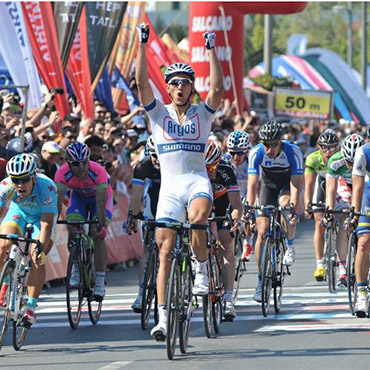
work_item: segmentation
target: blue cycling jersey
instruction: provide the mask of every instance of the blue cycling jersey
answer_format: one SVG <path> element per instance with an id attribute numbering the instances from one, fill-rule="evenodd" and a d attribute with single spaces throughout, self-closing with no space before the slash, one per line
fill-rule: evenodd
<path id="1" fill-rule="evenodd" d="M 352 173 L 353 174 L 358 176 L 365 177 L 366 174 L 370 175 L 370 147 L 369 142 L 361 147 L 356 151 L 353 168 Z"/>
<path id="2" fill-rule="evenodd" d="M 57 197 L 56 186 L 52 180 L 43 174 L 36 174 L 36 179 L 34 188 L 29 196 L 25 198 L 21 198 L 18 194 L 14 185 L 9 177 L 5 178 L 0 184 L 0 206 L 5 207 L 8 200 L 10 200 L 10 210 L 14 210 L 19 209 L 24 214 L 31 217 L 32 219 L 36 218 L 42 214 L 50 212 L 56 216 L 58 214 L 57 203 Z"/>
<path id="3" fill-rule="evenodd" d="M 274 185 L 285 184 L 290 181 L 291 176 L 301 176 L 303 173 L 303 155 L 301 149 L 296 145 L 286 141 L 283 141 L 281 150 L 276 158 L 270 158 L 266 153 L 262 143 L 252 148 L 249 154 L 249 160 L 248 175 L 260 175 L 262 172 L 262 183 L 269 185 Z"/>

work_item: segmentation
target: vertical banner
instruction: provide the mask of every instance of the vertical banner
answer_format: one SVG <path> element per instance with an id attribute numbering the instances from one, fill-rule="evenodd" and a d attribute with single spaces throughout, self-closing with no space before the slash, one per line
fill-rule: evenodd
<path id="1" fill-rule="evenodd" d="M 129 80 L 129 76 L 133 61 L 137 51 L 138 41 L 136 28 L 144 19 L 146 2 L 128 2 L 126 12 L 121 27 L 118 40 L 117 40 L 113 50 L 110 65 L 110 74 L 112 73 L 114 66 L 118 68 L 119 71 L 126 80 Z M 123 96 L 123 91 L 118 89 L 113 89 L 113 99 L 116 110 L 117 109 Z"/>
<path id="2" fill-rule="evenodd" d="M 214 32 L 216 35 L 216 51 L 222 66 L 224 77 L 224 98 L 229 98 L 232 102 L 234 98 L 232 86 L 233 82 L 230 74 L 229 61 L 232 63 L 235 77 L 235 86 L 238 97 L 239 107 L 240 111 L 242 111 L 244 101 L 243 96 L 242 85 L 244 74 L 244 62 L 243 58 L 244 42 L 244 14 L 284 14 L 300 12 L 307 6 L 307 2 L 261 2 L 239 2 L 227 1 L 223 2 L 190 2 L 189 27 L 190 63 L 194 68 L 196 75 L 195 88 L 202 98 L 204 99 L 210 89 L 209 66 L 209 59 L 204 45 L 203 32 Z M 225 26 L 219 9 L 219 5 L 223 5 L 225 13 Z M 224 27 L 225 27 L 230 45 L 226 45 L 224 34 Z"/>
<path id="3" fill-rule="evenodd" d="M 94 118 L 94 112 L 93 95 L 91 91 L 91 85 L 89 61 L 87 47 L 86 24 L 86 13 L 84 8 L 81 13 L 79 25 L 75 34 L 74 40 L 71 48 L 66 70 L 67 75 L 77 99 L 81 104 L 85 117 Z"/>
<path id="4" fill-rule="evenodd" d="M 24 15 L 24 17 L 32 49 L 33 54 L 39 73 L 48 89 L 57 88 L 63 88 L 65 93 L 63 95 L 57 94 L 55 98 L 55 105 L 62 116 L 66 115 L 70 110 L 67 98 L 66 88 L 60 56 L 59 48 L 52 7 L 50 2 L 28 2 L 21 2 Z"/>
<path id="5" fill-rule="evenodd" d="M 14 84 L 24 86 L 29 85 L 28 108 L 35 108 L 39 107 L 42 101 L 42 95 L 40 81 L 36 68 L 35 62 L 33 58 L 30 44 L 25 25 L 21 6 L 19 2 L 0 2 L 0 31 L 1 35 L 7 35 L 0 38 L 0 48 L 5 64 L 12 78 Z M 26 101 L 22 90 L 18 88 L 18 92 L 21 97 L 22 101 Z"/>
<path id="6" fill-rule="evenodd" d="M 100 79 L 109 58 L 122 23 L 123 17 L 127 6 L 127 2 L 115 2 L 109 1 L 107 2 L 100 1 L 96 2 L 85 2 L 86 15 L 87 47 L 90 66 L 91 80 L 93 83 L 92 91 L 95 88 Z"/>
<path id="7" fill-rule="evenodd" d="M 72 45 L 74 38 L 79 22 L 79 20 L 83 6 L 83 2 L 77 2 L 70 1 L 66 2 L 54 2 L 52 3 L 56 28 L 57 31 L 59 48 L 61 55 L 63 70 L 65 70 Z"/>

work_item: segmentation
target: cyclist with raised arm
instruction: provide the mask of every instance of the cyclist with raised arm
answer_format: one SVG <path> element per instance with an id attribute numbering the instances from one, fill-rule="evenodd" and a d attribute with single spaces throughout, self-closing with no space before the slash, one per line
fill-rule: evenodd
<path id="1" fill-rule="evenodd" d="M 369 264 L 370 242 L 370 217 L 366 216 L 354 216 L 352 223 L 352 228 L 357 226 L 356 231 L 358 237 L 357 250 L 355 262 L 355 269 L 357 289 L 357 296 L 355 310 L 356 317 L 362 318 L 366 317 L 368 313 L 368 282 Z M 352 195 L 352 202 L 355 212 L 369 213 L 370 209 L 370 180 L 365 181 L 365 175 L 370 176 L 370 144 L 367 143 L 356 151 L 352 174 L 353 186 Z M 367 137 L 370 138 L 370 128 L 367 131 Z"/>
<path id="2" fill-rule="evenodd" d="M 322 203 L 325 208 L 326 170 L 328 161 L 339 149 L 339 139 L 334 131 L 328 129 L 318 137 L 317 144 L 320 149 L 308 155 L 306 159 L 304 172 L 305 186 L 304 198 L 305 210 L 305 217 L 309 220 L 313 215 L 315 222 L 315 228 L 313 240 L 314 244 L 316 263 L 316 269 L 314 272 L 314 278 L 318 281 L 323 281 L 325 277 L 325 271 L 323 253 L 324 255 L 324 238 L 325 228 L 322 224 L 321 220 L 324 215 L 323 210 L 315 206 L 309 209 L 309 203 Z"/>
<path id="3" fill-rule="evenodd" d="M 65 154 L 67 162 L 59 168 L 55 176 L 58 194 L 58 215 L 61 213 L 64 195 L 67 190 L 71 190 L 68 207 L 66 213 L 67 220 L 74 221 L 87 221 L 88 217 L 88 210 L 91 209 L 93 218 L 97 218 L 102 229 L 98 232 L 94 224 L 92 228 L 92 236 L 95 247 L 95 260 L 96 280 L 93 293 L 93 298 L 97 301 L 103 301 L 105 294 L 105 274 L 107 262 L 107 252 L 106 245 L 104 240 L 107 234 L 107 228 L 112 217 L 113 211 L 113 193 L 106 170 L 100 165 L 94 161 L 90 161 L 90 148 L 84 143 L 76 142 L 67 146 Z M 69 284 L 74 287 L 80 285 L 80 275 L 77 264 L 75 264 Z M 73 227 L 68 227 L 69 242 L 72 238 L 73 234 Z"/>
<path id="4" fill-rule="evenodd" d="M 11 158 L 6 167 L 7 176 L 0 184 L 0 217 L 4 217 L 0 227 L 0 234 L 16 234 L 22 237 L 26 229 L 27 224 L 33 224 L 32 238 L 40 241 L 42 250 L 37 256 L 36 251 L 36 245 L 32 246 L 30 252 L 32 267 L 28 280 L 28 290 L 27 309 L 22 319 L 23 323 L 28 326 L 35 324 L 36 320 L 35 310 L 45 279 L 45 257 L 51 249 L 55 238 L 57 211 L 56 187 L 53 181 L 45 175 L 36 173 L 36 160 L 31 154 L 20 154 Z M 5 258 L 11 244 L 8 240 L 0 239 L 0 272 L 3 266 Z M 0 293 L 0 307 L 4 302 L 4 298 L 8 285 L 4 284 Z M 4 218 L 8 199 L 11 203 Z"/>
<path id="5" fill-rule="evenodd" d="M 147 140 L 145 152 L 149 155 L 143 158 L 134 168 L 132 183 L 132 191 L 130 203 L 128 209 L 128 213 L 132 212 L 133 215 L 137 215 L 144 208 L 143 216 L 149 219 L 155 219 L 157 208 L 161 180 L 160 167 L 157 154 L 156 154 L 152 135 Z M 131 307 L 137 313 L 141 313 L 143 290 L 142 281 L 147 254 L 147 248 L 144 246 L 139 265 L 139 288 L 138 295 Z M 131 225 L 126 221 L 123 225 L 124 232 L 130 235 L 132 232 L 137 230 L 137 220 L 132 220 Z"/>
<path id="6" fill-rule="evenodd" d="M 212 190 L 204 162 L 205 152 L 214 114 L 221 102 L 223 90 L 223 78 L 222 69 L 215 50 L 215 33 L 204 33 L 205 41 L 210 63 L 210 89 L 204 102 L 199 105 L 193 105 L 190 100 L 194 92 L 195 73 L 189 64 L 177 63 L 170 65 L 164 74 L 168 93 L 171 99 L 171 104 L 165 105 L 155 98 L 149 81 L 146 62 L 146 44 L 149 38 L 149 24 L 143 24 L 138 27 L 140 44 L 136 62 L 136 80 L 140 94 L 141 101 L 149 117 L 154 141 L 161 167 L 161 187 L 156 218 L 159 221 L 169 221 L 184 222 L 186 217 L 185 206 L 188 206 L 188 218 L 190 223 L 200 224 L 206 224 L 212 205 Z M 175 230 L 161 228 L 156 231 L 157 242 L 160 250 L 160 262 L 157 281 L 157 286 L 159 313 L 159 324 L 152 329 L 151 334 L 155 339 L 161 341 L 166 338 L 167 314 L 165 304 L 166 290 Z M 193 289 L 193 293 L 199 295 L 208 295 L 209 285 L 207 270 L 207 260 L 206 235 L 205 230 L 193 230 L 191 235 L 192 247 L 197 259 L 195 265 L 196 275 Z"/>
<path id="7" fill-rule="evenodd" d="M 248 155 L 249 151 L 252 146 L 249 139 L 249 135 L 243 131 L 235 131 L 230 133 L 227 139 L 227 147 L 228 151 L 225 155 L 231 162 L 235 173 L 240 190 L 241 199 L 246 198 L 248 179 Z M 246 237 L 243 243 L 243 251 L 242 260 L 247 261 L 252 253 L 252 242 L 253 236 L 250 231 L 248 225 L 244 225 Z"/>
<path id="8" fill-rule="evenodd" d="M 303 174 L 303 157 L 301 149 L 297 146 L 287 141 L 282 141 L 283 130 L 280 124 L 274 121 L 269 121 L 261 126 L 259 130 L 259 135 L 261 143 L 251 149 L 249 156 L 248 183 L 247 202 L 251 205 L 255 205 L 259 195 L 259 205 L 279 205 L 285 207 L 292 203 L 296 209 L 299 204 L 299 198 L 302 174 Z M 254 300 L 261 303 L 262 283 L 260 266 L 263 244 L 263 238 L 268 227 L 268 218 L 266 212 L 257 212 L 257 238 L 255 246 L 255 250 L 258 274 L 258 282 L 254 296 Z M 287 223 L 285 212 L 282 221 L 287 233 L 287 248 L 282 262 L 287 266 L 291 266 L 295 260 L 295 250 L 293 245 L 295 233 L 295 225 L 298 217 L 290 215 Z M 259 190 L 259 175 L 262 174 L 261 184 Z"/>
<path id="9" fill-rule="evenodd" d="M 233 169 L 228 159 L 222 156 L 221 149 L 214 140 L 210 139 L 207 149 L 205 161 L 208 174 L 211 181 L 214 201 L 214 208 L 215 216 L 225 216 L 225 215 L 230 204 L 232 208 L 231 216 L 233 221 L 233 225 L 227 225 L 223 222 L 217 222 L 217 236 L 222 248 L 223 266 L 222 273 L 225 289 L 225 293 L 223 299 L 223 314 L 226 321 L 232 321 L 236 315 L 233 299 L 234 279 L 236 266 L 233 245 L 233 238 L 230 233 L 236 231 L 243 212 L 238 183 Z"/>
<path id="10" fill-rule="evenodd" d="M 341 151 L 332 156 L 328 162 L 326 180 L 326 206 L 331 210 L 346 208 L 351 208 L 352 186 L 352 169 L 356 151 L 364 144 L 364 140 L 359 134 L 350 134 L 341 142 Z M 336 285 L 340 288 L 345 288 L 347 285 L 346 264 L 348 249 L 348 233 L 342 226 L 346 217 L 344 213 L 343 215 L 338 215 L 339 223 L 336 247 L 339 261 L 339 279 Z M 334 219 L 332 214 L 328 220 L 323 215 L 323 225 L 327 224 Z"/>

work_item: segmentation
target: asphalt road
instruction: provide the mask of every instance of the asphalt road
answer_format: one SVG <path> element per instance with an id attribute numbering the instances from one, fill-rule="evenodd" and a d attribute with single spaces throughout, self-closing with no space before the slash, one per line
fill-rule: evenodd
<path id="1" fill-rule="evenodd" d="M 315 267 L 312 241 L 313 223 L 307 221 L 299 225 L 296 241 L 297 250 L 296 261 L 291 270 L 292 274 L 287 280 L 281 314 L 274 314 L 272 308 L 267 319 L 262 316 L 260 305 L 253 301 L 252 297 L 257 279 L 254 259 L 248 263 L 249 270 L 243 278 L 242 287 L 237 305 L 237 317 L 233 323 L 222 323 L 219 337 L 210 339 L 205 338 L 200 308 L 195 313 L 191 330 L 188 352 L 183 355 L 178 348 L 174 361 L 167 360 L 165 345 L 152 340 L 148 330 L 141 330 L 139 316 L 129 308 L 136 296 L 137 267 L 122 272 L 110 272 L 107 276 L 107 293 L 101 318 L 97 326 L 91 325 L 86 311 L 77 330 L 72 330 L 69 326 L 66 311 L 64 287 L 58 286 L 44 291 L 39 304 L 37 324 L 30 330 L 24 346 L 17 352 L 11 347 L 11 328 L 7 334 L 6 341 L 0 353 L 0 368 L 15 369 L 21 368 L 34 369 L 108 369 L 193 369 L 325 369 L 368 369 L 370 365 L 370 328 L 368 319 L 357 319 L 349 314 L 346 291 L 329 294 L 325 283 L 317 283 L 312 276 Z"/>

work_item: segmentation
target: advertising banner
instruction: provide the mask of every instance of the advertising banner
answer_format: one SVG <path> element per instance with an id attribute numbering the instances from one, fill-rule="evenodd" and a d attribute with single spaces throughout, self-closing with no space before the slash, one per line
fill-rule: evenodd
<path id="1" fill-rule="evenodd" d="M 42 101 L 42 95 L 39 76 L 36 67 L 32 54 L 30 43 L 25 26 L 21 4 L 18 2 L 0 2 L 0 33 L 7 37 L 0 37 L 0 48 L 4 62 L 15 85 L 20 85 L 24 86 L 29 85 L 28 108 L 39 108 Z M 25 97 L 21 88 L 17 90 L 23 102 L 25 101 Z"/>
<path id="2" fill-rule="evenodd" d="M 274 88 L 274 110 L 275 116 L 298 118 L 317 119 L 330 119 L 332 108 L 332 91 L 314 90 L 304 90 L 288 88 Z"/>
<path id="3" fill-rule="evenodd" d="M 49 90 L 53 88 L 61 88 L 66 92 L 66 88 L 61 61 L 52 7 L 50 2 L 28 2 L 21 2 L 24 15 L 24 18 L 33 54 L 37 67 L 39 73 L 43 81 Z M 66 93 L 63 94 L 57 94 L 54 101 L 56 106 L 62 117 L 70 111 Z"/>

